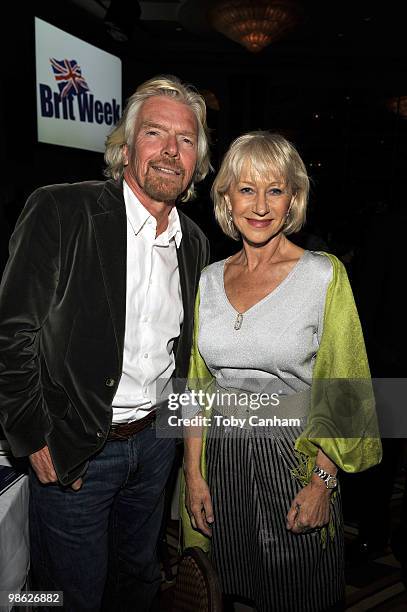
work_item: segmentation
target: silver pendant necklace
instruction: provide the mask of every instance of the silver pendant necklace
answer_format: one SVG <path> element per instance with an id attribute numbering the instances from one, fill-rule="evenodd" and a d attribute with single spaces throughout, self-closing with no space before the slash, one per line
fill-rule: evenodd
<path id="1" fill-rule="evenodd" d="M 243 319 L 243 315 L 242 313 L 238 313 L 234 324 L 234 329 L 236 330 L 240 330 L 242 325 Z"/>

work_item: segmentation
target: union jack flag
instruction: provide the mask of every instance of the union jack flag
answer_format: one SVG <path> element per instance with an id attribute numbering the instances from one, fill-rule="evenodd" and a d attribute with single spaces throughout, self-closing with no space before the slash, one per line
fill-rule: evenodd
<path id="1" fill-rule="evenodd" d="M 54 58 L 50 58 L 52 68 L 56 82 L 57 82 L 61 97 L 62 98 L 81 94 L 90 90 L 85 80 L 82 76 L 81 69 L 76 60 L 57 60 Z"/>

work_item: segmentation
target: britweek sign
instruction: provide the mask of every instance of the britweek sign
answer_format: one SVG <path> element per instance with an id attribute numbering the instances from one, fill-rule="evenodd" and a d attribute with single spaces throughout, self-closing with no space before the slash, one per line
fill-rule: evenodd
<path id="1" fill-rule="evenodd" d="M 95 151 L 103 152 L 106 137 L 120 117 L 122 107 L 121 60 L 47 23 L 39 18 L 35 18 L 36 74 L 37 100 L 37 121 L 38 141 L 53 144 Z"/>

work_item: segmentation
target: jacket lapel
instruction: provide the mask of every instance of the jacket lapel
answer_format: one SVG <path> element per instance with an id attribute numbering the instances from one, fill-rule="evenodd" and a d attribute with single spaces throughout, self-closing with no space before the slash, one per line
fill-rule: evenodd
<path id="1" fill-rule="evenodd" d="M 198 274 L 198 253 L 197 238 L 189 235 L 181 220 L 182 236 L 180 247 L 177 251 L 181 288 L 184 312 L 184 318 L 191 318 L 195 300 L 195 287 Z"/>
<path id="2" fill-rule="evenodd" d="M 98 212 L 91 217 L 97 244 L 98 254 L 112 319 L 115 331 L 120 367 L 123 357 L 126 310 L 127 234 L 126 214 L 122 188 L 122 184 L 112 180 L 108 180 L 98 202 L 100 208 Z M 193 321 L 193 313 L 197 283 L 199 276 L 199 247 L 197 238 L 189 234 L 184 218 L 183 213 L 179 212 L 182 232 L 182 239 L 177 254 L 184 314 L 184 321 L 179 338 L 174 349 L 177 360 L 183 361 L 190 349 L 185 344 L 190 336 L 190 332 Z"/>
<path id="3" fill-rule="evenodd" d="M 121 367 L 123 356 L 126 309 L 126 275 L 127 241 L 126 213 L 121 183 L 110 180 L 106 182 L 105 187 L 99 199 L 100 211 L 91 216 L 97 244 L 98 254 L 107 296 L 112 319 L 115 331 L 119 360 Z"/>
<path id="4" fill-rule="evenodd" d="M 179 338 L 174 347 L 174 351 L 178 365 L 185 359 L 184 348 L 187 352 L 189 357 L 190 346 L 184 347 L 185 342 L 190 337 L 190 333 L 193 322 L 193 313 L 195 300 L 195 296 L 199 274 L 198 239 L 188 233 L 188 229 L 184 221 L 183 214 L 179 212 L 182 231 L 182 238 L 180 246 L 177 250 L 177 254 L 181 289 L 184 313 L 184 320 Z"/>

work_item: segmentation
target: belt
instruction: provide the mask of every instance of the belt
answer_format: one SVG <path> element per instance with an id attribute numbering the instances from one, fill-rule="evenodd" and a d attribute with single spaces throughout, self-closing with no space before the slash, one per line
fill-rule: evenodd
<path id="1" fill-rule="evenodd" d="M 155 422 L 156 418 L 156 412 L 157 411 L 153 410 L 141 419 L 136 420 L 130 423 L 116 424 L 112 424 L 108 435 L 107 440 L 124 440 L 128 439 L 135 434 L 142 431 Z"/>

